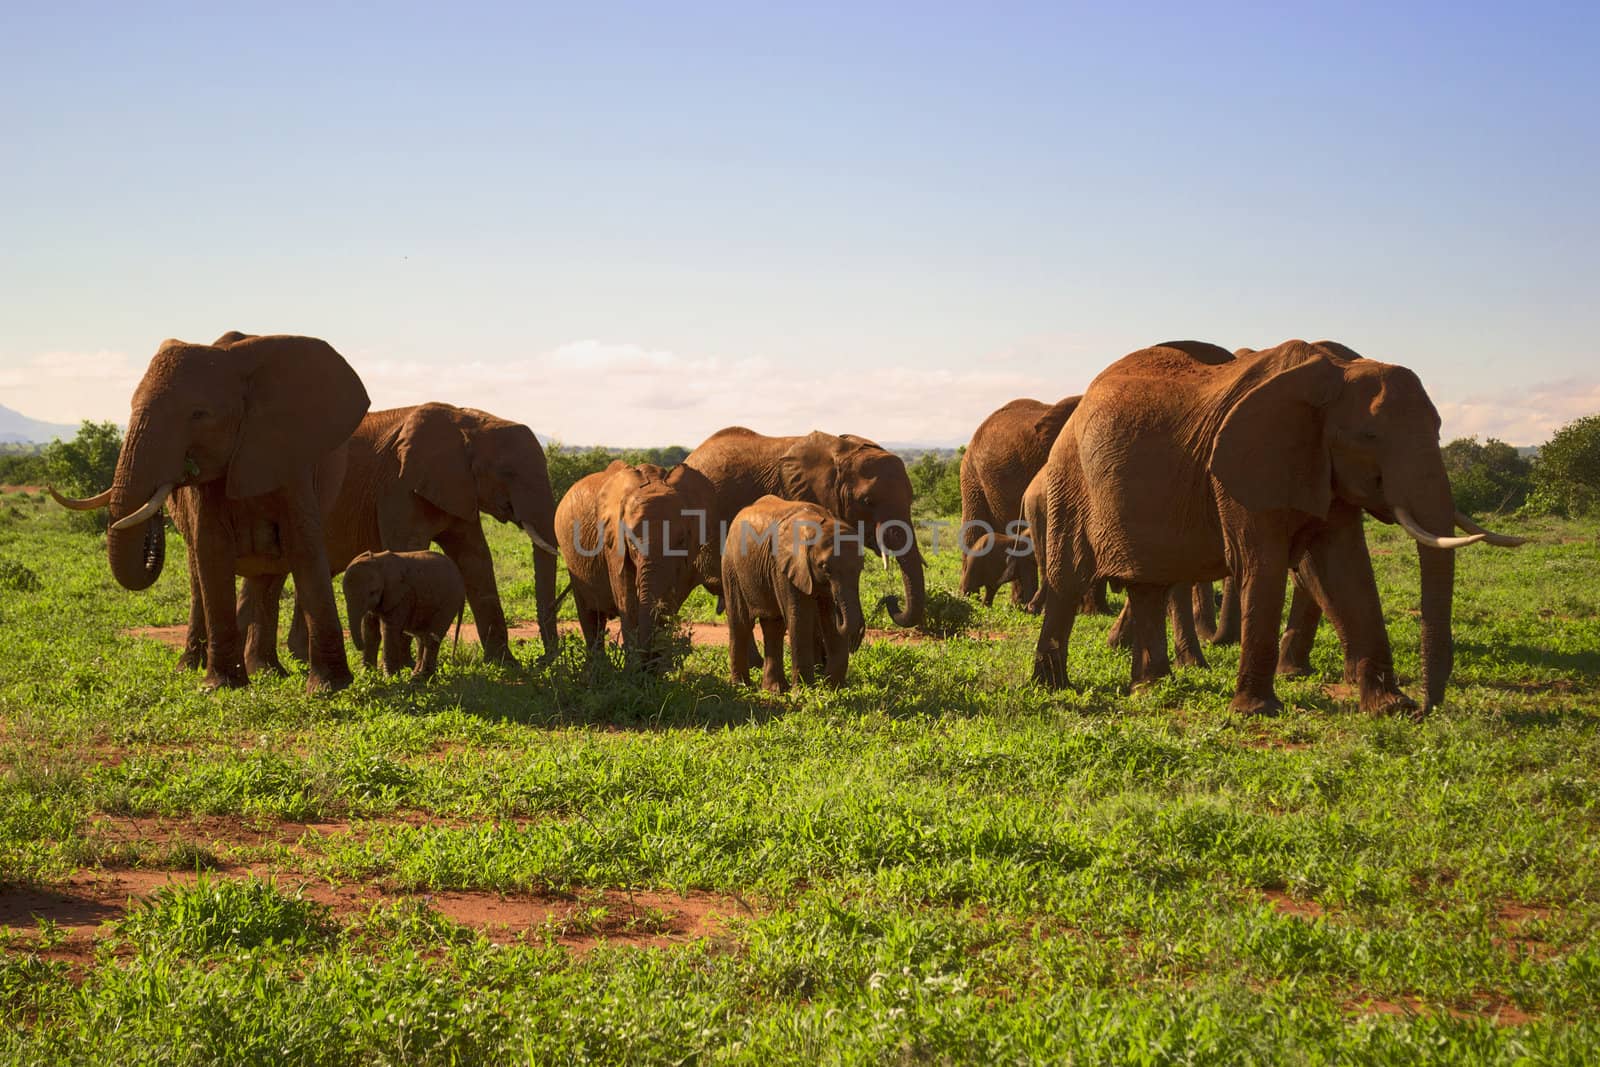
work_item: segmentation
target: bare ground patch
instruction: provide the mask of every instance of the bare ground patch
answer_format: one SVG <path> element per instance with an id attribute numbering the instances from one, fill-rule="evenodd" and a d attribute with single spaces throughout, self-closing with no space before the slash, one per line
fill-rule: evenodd
<path id="1" fill-rule="evenodd" d="M 298 878 L 294 873 L 262 865 L 234 866 L 204 876 L 193 871 L 129 870 L 81 870 L 55 886 L 0 887 L 0 928 L 25 945 L 33 944 L 42 956 L 82 963 L 91 961 L 105 924 L 119 919 L 166 887 L 194 885 L 200 877 L 274 877 L 281 888 L 328 906 L 337 918 L 350 923 L 368 914 L 373 907 L 398 903 L 418 903 L 499 943 L 554 943 L 582 953 L 605 943 L 665 948 L 723 934 L 728 920 L 753 909 L 734 897 L 698 892 L 685 894 L 611 889 L 509 892 L 450 890 L 426 892 L 399 891 L 368 883 L 332 885 Z M 56 926 L 53 946 L 41 947 L 40 919 Z"/>

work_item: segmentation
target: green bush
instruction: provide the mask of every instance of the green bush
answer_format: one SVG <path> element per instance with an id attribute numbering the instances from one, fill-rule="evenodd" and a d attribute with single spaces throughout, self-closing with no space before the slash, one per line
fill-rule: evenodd
<path id="1" fill-rule="evenodd" d="M 1511 445 L 1492 437 L 1480 444 L 1475 437 L 1455 439 L 1440 450 L 1449 476 L 1456 505 L 1469 513 L 1508 511 L 1522 507 L 1532 487 L 1532 464 Z"/>
<path id="2" fill-rule="evenodd" d="M 690 451 L 686 448 L 678 445 L 643 449 L 614 449 L 596 446 L 585 449 L 570 448 L 553 441 L 544 446 L 554 499 L 558 502 L 577 481 L 590 474 L 602 471 L 612 462 L 619 459 L 630 464 L 652 463 L 664 467 L 670 467 L 683 461 Z"/>
<path id="3" fill-rule="evenodd" d="M 34 446 L 8 446 L 0 450 L 0 485 L 36 485 L 46 479 L 46 461 L 41 448 Z"/>
<path id="4" fill-rule="evenodd" d="M 959 477 L 960 463 L 965 450 L 964 446 L 947 458 L 934 451 L 924 452 L 906 467 L 912 484 L 915 512 L 922 516 L 943 517 L 958 515 L 962 509 Z"/>
<path id="5" fill-rule="evenodd" d="M 123 438 L 121 430 L 112 422 L 97 423 L 85 420 L 74 438 L 69 441 L 55 440 L 44 450 L 45 476 L 51 485 L 64 494 L 76 496 L 94 495 L 109 487 L 112 481 Z"/>
<path id="6" fill-rule="evenodd" d="M 1531 509 L 1562 515 L 1585 515 L 1594 512 L 1600 503 L 1600 414 L 1576 419 L 1562 428 L 1541 449 L 1533 469 L 1533 492 L 1529 503 Z"/>

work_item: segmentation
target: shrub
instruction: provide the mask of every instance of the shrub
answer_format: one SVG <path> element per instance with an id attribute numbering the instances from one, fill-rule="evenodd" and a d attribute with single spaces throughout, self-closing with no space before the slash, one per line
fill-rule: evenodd
<path id="1" fill-rule="evenodd" d="M 62 493 L 77 496 L 87 496 L 101 492 L 111 484 L 122 443 L 122 431 L 112 422 L 96 423 L 85 419 L 74 439 L 67 441 L 57 440 L 45 448 L 44 455 L 46 476 L 49 482 Z"/>
<path id="2" fill-rule="evenodd" d="M 1600 415 L 1592 415 L 1575 420 L 1563 427 L 1541 448 L 1533 469 L 1533 490 L 1530 507 L 1563 515 L 1581 515 L 1593 512 L 1600 503 Z"/>
<path id="3" fill-rule="evenodd" d="M 662 467 L 670 467 L 679 463 L 688 455 L 689 449 L 677 445 L 644 449 L 615 449 L 596 446 L 585 449 L 572 448 L 553 441 L 545 446 L 547 462 L 554 499 L 558 502 L 577 481 L 590 474 L 602 471 L 614 461 L 620 459 L 629 464 L 652 463 Z"/>
<path id="4" fill-rule="evenodd" d="M 958 515 L 962 509 L 959 476 L 961 458 L 965 450 L 964 446 L 947 458 L 934 451 L 924 452 L 907 466 L 913 490 L 915 511 L 921 515 L 939 517 Z"/>
<path id="5" fill-rule="evenodd" d="M 1511 445 L 1492 437 L 1480 444 L 1475 437 L 1455 439 L 1440 450 L 1449 476 L 1456 506 L 1470 513 L 1514 510 L 1524 504 L 1532 487 L 1532 464 Z"/>

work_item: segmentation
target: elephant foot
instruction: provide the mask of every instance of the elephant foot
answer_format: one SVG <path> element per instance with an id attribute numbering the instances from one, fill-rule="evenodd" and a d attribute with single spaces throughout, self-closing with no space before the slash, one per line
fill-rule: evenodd
<path id="1" fill-rule="evenodd" d="M 1053 691 L 1069 688 L 1066 671 L 1064 654 L 1058 652 L 1036 654 L 1032 675 L 1032 682 Z"/>
<path id="2" fill-rule="evenodd" d="M 1212 645 L 1218 647 L 1236 645 L 1240 642 L 1239 630 L 1235 628 L 1230 629 L 1220 628 L 1206 641 Z"/>
<path id="3" fill-rule="evenodd" d="M 223 671 L 213 669 L 208 671 L 202 682 L 202 688 L 207 691 L 213 691 L 224 688 L 245 688 L 248 684 L 248 677 L 242 669 Z"/>
<path id="4" fill-rule="evenodd" d="M 1308 662 L 1300 662 L 1291 657 L 1279 659 L 1276 670 L 1277 676 L 1289 678 L 1300 678 L 1313 676 L 1314 670 Z"/>
<path id="5" fill-rule="evenodd" d="M 185 672 L 204 669 L 207 665 L 207 661 L 205 647 L 203 646 L 186 648 L 177 661 L 174 669 L 178 672 Z"/>
<path id="6" fill-rule="evenodd" d="M 1426 717 L 1429 709 L 1424 709 L 1414 700 L 1402 692 L 1387 692 L 1363 693 L 1360 702 L 1361 711 L 1367 714 L 1408 718 L 1418 722 Z"/>
<path id="7" fill-rule="evenodd" d="M 509 647 L 509 644 L 498 643 L 483 645 L 483 654 L 485 662 L 503 666 L 515 666 L 517 662 Z"/>
<path id="8" fill-rule="evenodd" d="M 345 689 L 353 683 L 353 676 L 347 665 L 341 663 L 324 667 L 313 667 L 307 678 L 306 693 L 330 693 Z"/>
<path id="9" fill-rule="evenodd" d="M 1233 713 L 1248 717 L 1276 717 L 1283 712 L 1283 703 L 1274 695 L 1270 694 L 1264 697 L 1238 693 L 1231 702 L 1230 709 Z"/>
<path id="10" fill-rule="evenodd" d="M 1194 668 L 1207 669 L 1209 665 L 1200 649 L 1180 648 L 1175 651 L 1174 658 L 1175 665 L 1184 668 Z"/>
<path id="11" fill-rule="evenodd" d="M 247 673 L 251 675 L 262 674 L 272 674 L 279 677 L 287 677 L 290 673 L 275 654 L 271 658 L 247 659 L 246 664 Z"/>

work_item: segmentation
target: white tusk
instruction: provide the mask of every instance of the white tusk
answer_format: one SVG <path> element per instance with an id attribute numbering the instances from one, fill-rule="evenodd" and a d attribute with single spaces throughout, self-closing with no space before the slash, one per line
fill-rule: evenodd
<path id="1" fill-rule="evenodd" d="M 59 505 L 72 510 L 82 511 L 95 510 L 108 506 L 112 490 L 108 489 L 92 497 L 75 499 L 63 496 L 52 487 L 47 485 L 47 490 Z"/>
<path id="2" fill-rule="evenodd" d="M 175 487 L 175 483 L 165 483 L 159 487 L 148 501 L 136 511 L 113 523 L 110 528 L 114 530 L 122 530 L 142 523 L 157 513 Z"/>
<path id="3" fill-rule="evenodd" d="M 1456 525 L 1469 534 L 1483 534 L 1487 543 L 1500 547 L 1516 547 L 1529 542 L 1528 538 L 1502 534 L 1487 530 L 1480 526 L 1466 514 L 1457 510 L 1454 517 Z"/>
<path id="4" fill-rule="evenodd" d="M 1421 526 L 1406 509 L 1396 506 L 1394 511 L 1397 522 L 1418 542 L 1429 547 L 1444 549 L 1457 549 L 1486 539 L 1487 534 L 1476 534 L 1466 537 L 1442 537 L 1434 535 Z"/>
<path id="5" fill-rule="evenodd" d="M 536 547 L 555 556 L 559 556 L 559 551 L 550 545 L 536 532 L 532 525 L 528 523 L 523 523 L 522 527 L 524 531 Z"/>
<path id="6" fill-rule="evenodd" d="M 880 556 L 882 568 L 884 571 L 888 571 L 888 556 L 886 551 L 880 545 Z"/>

